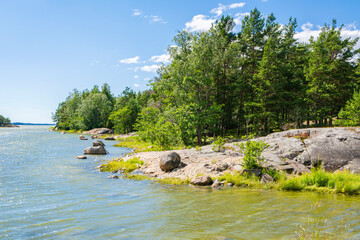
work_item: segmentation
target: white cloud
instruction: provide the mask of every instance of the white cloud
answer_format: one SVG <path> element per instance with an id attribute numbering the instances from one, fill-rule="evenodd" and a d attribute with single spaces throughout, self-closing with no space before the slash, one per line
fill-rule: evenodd
<path id="1" fill-rule="evenodd" d="M 161 65 L 157 65 L 153 64 L 155 65 L 149 65 L 141 67 L 140 68 L 141 71 L 150 72 L 156 72 L 156 70 L 160 68 Z"/>
<path id="2" fill-rule="evenodd" d="M 244 7 L 245 3 L 243 2 L 239 3 L 235 3 L 227 5 L 222 5 L 224 4 L 219 3 L 218 7 L 211 10 L 210 12 L 216 14 L 216 18 L 217 17 L 223 14 L 223 12 L 227 10 L 236 8 L 240 8 Z"/>
<path id="3" fill-rule="evenodd" d="M 119 60 L 120 63 L 130 64 L 134 63 L 138 63 L 138 60 L 141 58 L 138 56 L 134 56 L 136 57 L 130 58 Z"/>
<path id="4" fill-rule="evenodd" d="M 142 15 L 142 12 L 138 9 L 133 9 L 133 16 L 138 16 Z"/>
<path id="5" fill-rule="evenodd" d="M 140 77 L 138 75 L 134 75 L 134 78 L 137 79 Z"/>
<path id="6" fill-rule="evenodd" d="M 133 86 L 136 88 L 141 86 L 140 85 L 136 83 L 135 82 Z"/>
<path id="7" fill-rule="evenodd" d="M 142 11 L 138 9 L 134 9 L 132 15 L 135 16 L 136 16 L 149 19 L 150 21 L 150 23 L 161 23 L 165 24 L 167 23 L 162 17 L 154 15 L 143 15 L 143 12 Z"/>
<path id="8" fill-rule="evenodd" d="M 245 5 L 245 3 L 243 2 L 239 3 L 235 3 L 228 5 L 229 7 L 229 9 L 240 8 L 244 7 Z"/>
<path id="9" fill-rule="evenodd" d="M 149 61 L 155 62 L 158 63 L 163 63 L 165 64 L 170 63 L 170 55 L 168 54 L 161 54 L 163 55 L 152 56 Z"/>
<path id="10" fill-rule="evenodd" d="M 245 16 L 249 16 L 250 14 L 250 12 L 246 12 L 244 13 L 236 13 L 235 16 L 234 21 L 236 25 L 241 25 L 241 23 Z"/>
<path id="11" fill-rule="evenodd" d="M 149 16 L 145 16 L 145 18 L 149 18 L 151 23 L 158 23 L 156 22 L 166 24 L 167 22 L 162 19 L 162 18 L 158 16 L 151 15 Z"/>
<path id="12" fill-rule="evenodd" d="M 152 78 L 148 78 L 148 77 L 143 80 L 145 81 L 150 81 L 151 79 Z"/>
<path id="13" fill-rule="evenodd" d="M 194 16 L 193 19 L 185 24 L 186 27 L 185 28 L 186 30 L 191 32 L 198 31 L 205 31 L 210 29 L 212 25 L 216 20 L 204 15 L 199 14 L 199 15 Z"/>
<path id="14" fill-rule="evenodd" d="M 295 34 L 295 38 L 299 40 L 301 42 L 308 42 L 311 36 L 312 37 L 317 38 L 319 35 L 321 31 L 321 25 L 320 27 L 319 25 L 317 29 L 313 29 L 313 25 L 309 22 L 307 23 L 302 25 L 301 27 L 302 31 Z M 356 25 L 350 24 L 343 28 L 341 32 L 341 36 L 344 38 L 350 38 L 354 39 L 358 37 L 360 37 L 360 30 L 358 29 L 357 29 Z M 357 44 L 354 48 L 356 49 L 360 48 L 360 43 L 359 40 Z"/>

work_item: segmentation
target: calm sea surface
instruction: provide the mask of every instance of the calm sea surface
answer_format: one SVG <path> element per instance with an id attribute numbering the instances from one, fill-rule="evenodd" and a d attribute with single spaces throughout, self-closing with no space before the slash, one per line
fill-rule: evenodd
<path id="1" fill-rule="evenodd" d="M 175 186 L 158 184 L 147 181 L 139 181 L 107 178 L 110 174 L 97 172 L 95 168 L 104 159 L 121 156 L 130 149 L 112 147 L 115 142 L 105 141 L 106 147 L 110 154 L 103 157 L 89 157 L 86 161 L 74 158 L 82 154 L 83 149 L 91 145 L 91 141 L 79 141 L 78 135 L 49 132 L 45 126 L 24 126 L 20 128 L 0 128 L 0 239 L 184 239 L 294 239 L 300 231 L 312 232 L 315 227 L 323 232 L 350 239 L 360 239 L 360 197 L 350 197 L 338 195 L 325 195 L 314 193 L 295 193 L 234 188 L 221 190 L 199 189 L 189 186 Z"/>

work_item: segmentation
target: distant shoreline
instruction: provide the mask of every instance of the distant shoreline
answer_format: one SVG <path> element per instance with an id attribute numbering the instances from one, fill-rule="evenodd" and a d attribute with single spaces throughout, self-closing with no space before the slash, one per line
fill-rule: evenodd
<path id="1" fill-rule="evenodd" d="M 44 123 L 25 123 L 19 122 L 15 122 L 11 124 L 19 126 L 20 125 L 46 125 L 49 126 L 54 125 L 56 124 Z"/>

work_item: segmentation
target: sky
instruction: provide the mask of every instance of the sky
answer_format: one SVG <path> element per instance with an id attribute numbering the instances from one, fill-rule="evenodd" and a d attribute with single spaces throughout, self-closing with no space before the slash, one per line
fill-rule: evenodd
<path id="1" fill-rule="evenodd" d="M 290 17 L 297 18 L 298 25 L 296 37 L 302 42 L 308 41 L 309 37 L 318 35 L 320 27 L 336 18 L 338 25 L 345 24 L 342 33 L 344 37 L 360 37 L 360 16 L 358 12 L 360 8 L 360 1 L 352 0 L 246 0 L 242 1 L 224 0 L 111 0 L 104 1 L 65 0 L 0 0 L 0 115 L 10 118 L 14 122 L 51 123 L 51 117 L 60 102 L 64 101 L 74 87 L 79 90 L 90 89 L 95 85 L 109 84 L 113 93 L 117 96 L 128 86 L 137 91 L 145 90 L 150 79 L 156 76 L 156 69 L 163 64 L 168 64 L 169 60 L 166 49 L 173 44 L 172 40 L 178 31 L 186 30 L 191 32 L 207 30 L 215 20 L 224 15 L 231 15 L 237 24 L 234 31 L 239 31 L 242 18 L 256 7 L 266 16 L 273 12 L 279 23 L 286 24 Z"/>

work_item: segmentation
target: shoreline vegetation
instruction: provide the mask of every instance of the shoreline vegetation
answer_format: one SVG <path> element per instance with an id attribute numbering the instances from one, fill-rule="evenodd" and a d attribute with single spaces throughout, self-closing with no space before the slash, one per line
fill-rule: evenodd
<path id="1" fill-rule="evenodd" d="M 17 126 L 13 124 L 12 124 L 10 119 L 5 117 L 1 115 L 0 116 L 0 127 L 19 127 Z"/>
<path id="2" fill-rule="evenodd" d="M 360 66 L 359 49 L 355 48 L 359 39 L 341 37 L 342 26 L 338 27 L 335 21 L 322 27 L 318 36 L 310 39 L 309 43 L 301 43 L 295 38 L 297 22 L 292 16 L 286 25 L 280 25 L 272 13 L 264 17 L 256 7 L 243 19 L 239 32 L 234 32 L 234 19 L 229 16 L 224 16 L 215 22 L 209 30 L 197 33 L 182 31 L 177 34 L 168 50 L 170 64 L 161 66 L 149 85 L 149 90 L 136 92 L 128 87 L 116 97 L 106 83 L 100 88 L 96 85 L 90 90 L 73 90 L 65 100 L 61 102 L 53 115 L 55 130 L 67 132 L 80 133 L 90 129 L 107 127 L 115 132 L 114 138 L 121 141 L 115 146 L 133 148 L 133 153 L 108 168 L 112 170 L 115 165 L 127 171 L 130 159 L 138 157 L 144 163 L 136 166 L 146 175 L 123 175 L 133 179 L 159 179 L 156 181 L 187 183 L 197 175 L 211 175 L 212 180 L 220 185 L 231 185 L 273 189 L 353 194 L 359 194 L 360 182 L 359 173 L 360 158 L 358 129 L 352 130 L 347 127 L 360 125 Z M 169 172 L 162 173 L 158 165 L 160 157 L 169 150 L 175 151 L 181 155 L 181 162 L 188 165 Z M 263 170 L 256 178 L 243 173 L 255 169 Z M 265 184 L 261 183 L 265 174 L 271 181 Z M 136 136 L 126 136 L 136 130 Z M 228 168 L 236 174 L 227 173 Z M 329 127 L 326 131 L 319 127 Z"/>

